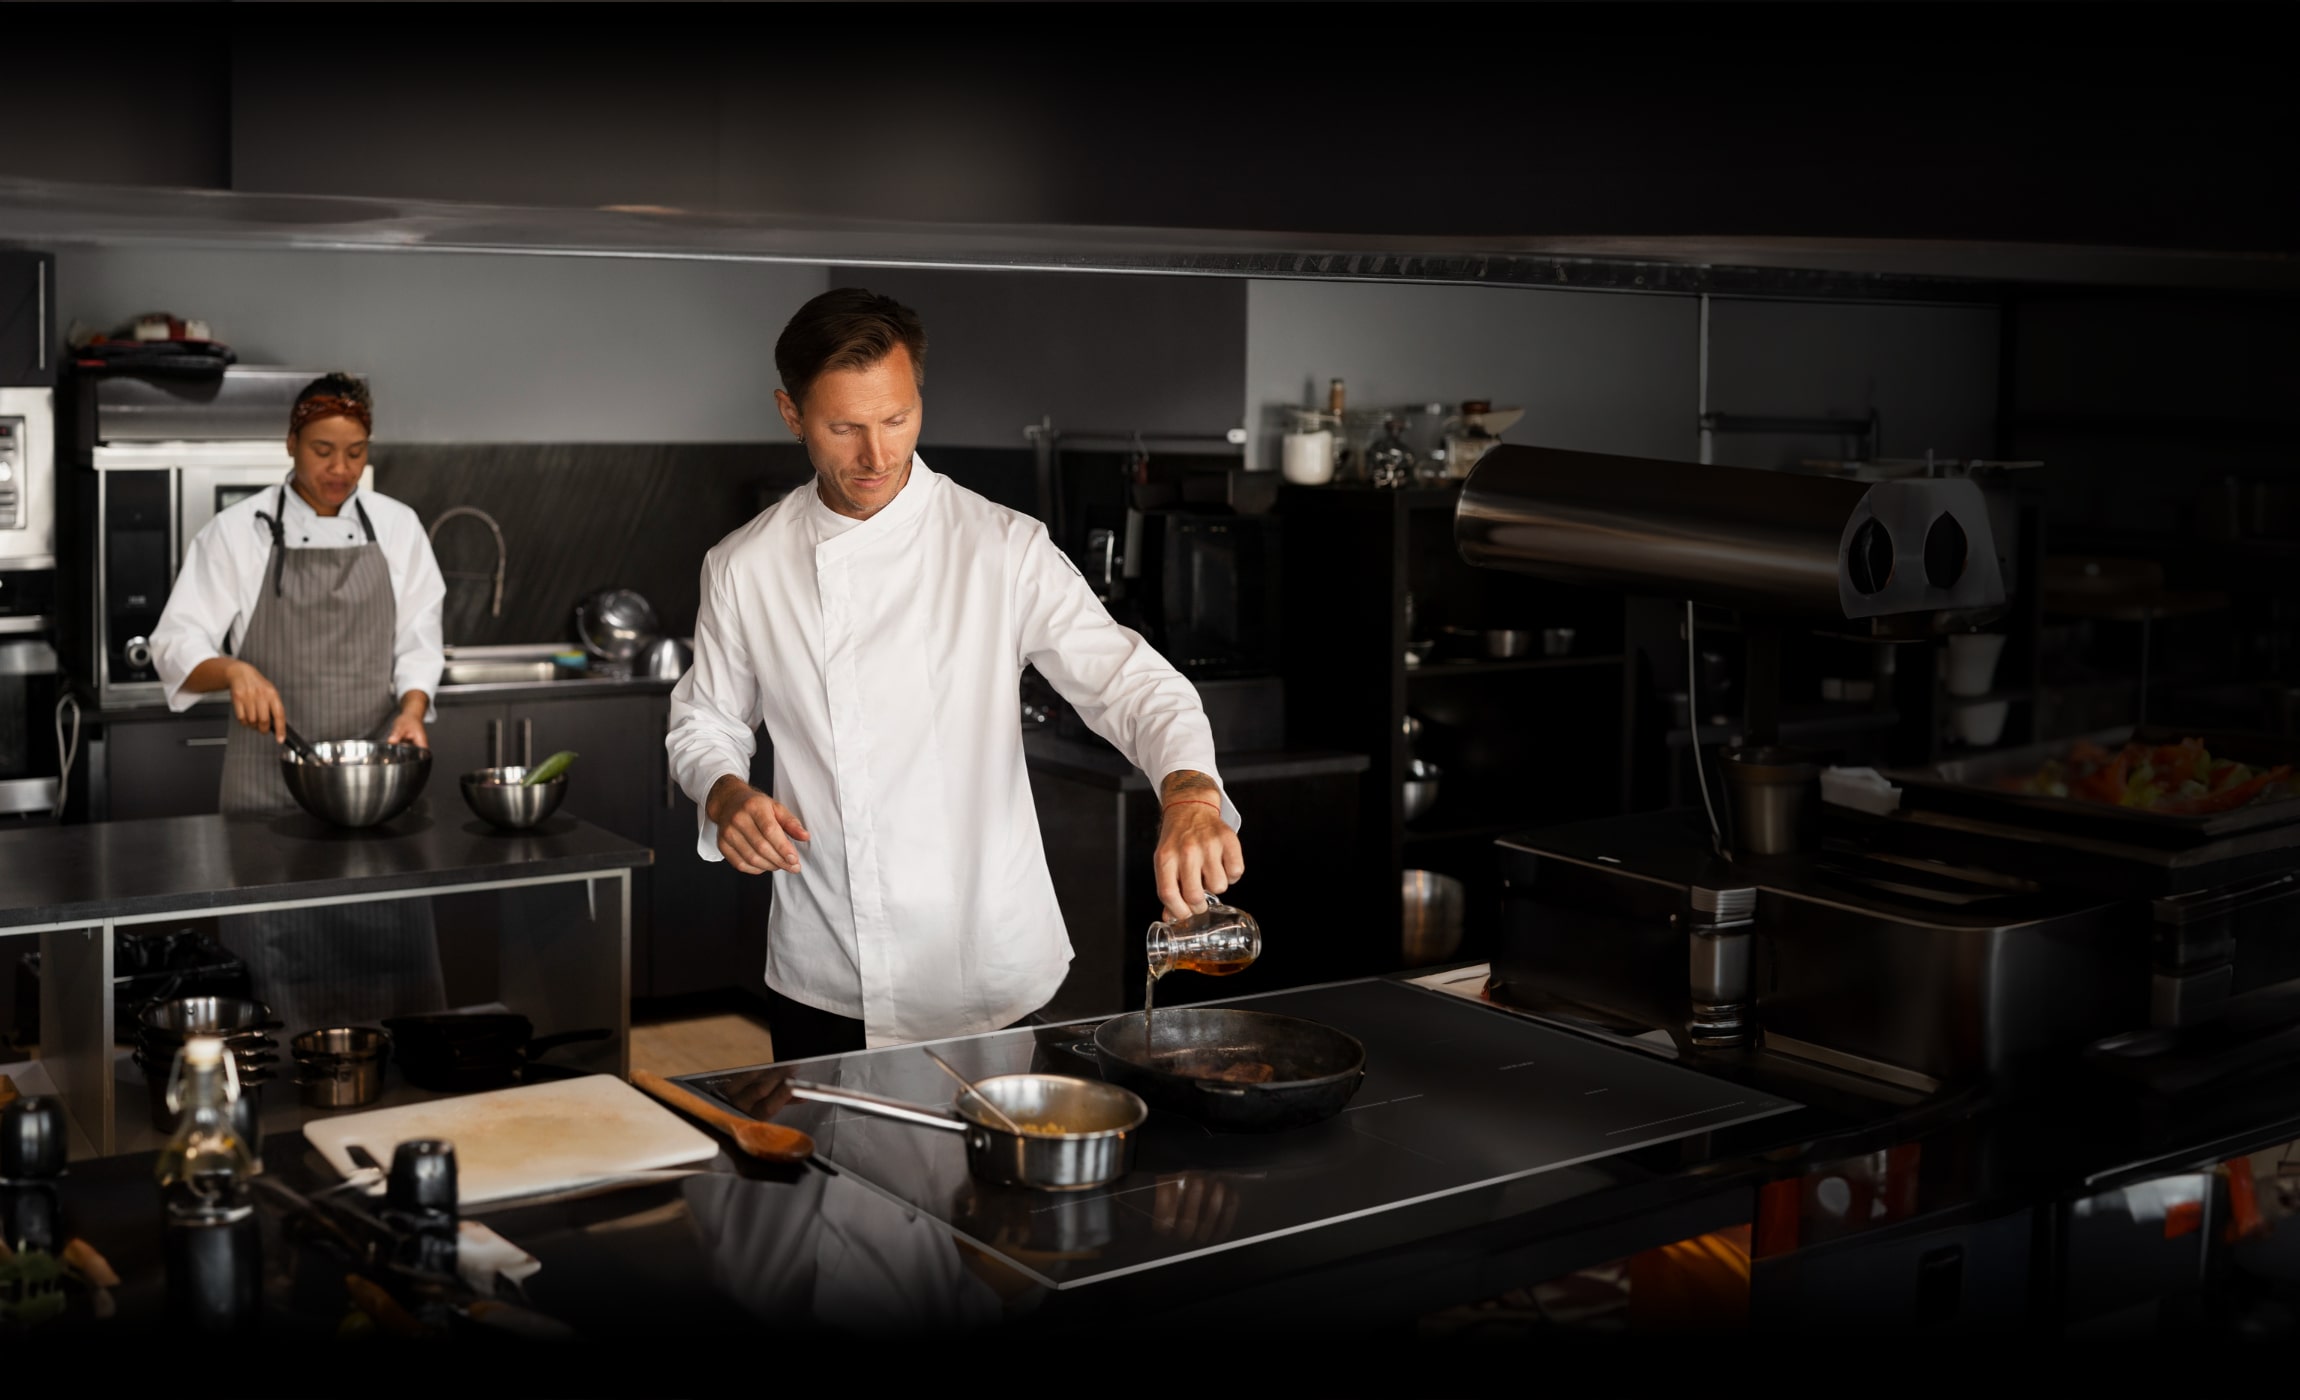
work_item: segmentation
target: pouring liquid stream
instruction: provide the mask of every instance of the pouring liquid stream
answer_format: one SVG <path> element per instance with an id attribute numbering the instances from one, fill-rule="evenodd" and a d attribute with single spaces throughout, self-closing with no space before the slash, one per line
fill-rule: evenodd
<path id="1" fill-rule="evenodd" d="M 1170 966 L 1162 969 L 1153 963 L 1146 976 L 1144 1038 L 1145 1057 L 1153 1061 L 1157 1058 L 1153 1039 L 1155 986 L 1165 971 L 1184 970 L 1215 976 L 1232 975 L 1251 965 L 1255 959 L 1251 953 L 1227 952 L 1221 954 L 1185 955 L 1174 960 Z"/>

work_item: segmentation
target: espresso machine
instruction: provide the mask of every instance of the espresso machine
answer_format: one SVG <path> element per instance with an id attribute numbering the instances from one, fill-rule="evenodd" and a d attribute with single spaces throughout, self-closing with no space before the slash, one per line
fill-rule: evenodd
<path id="1" fill-rule="evenodd" d="M 2259 925 L 2284 887 L 2252 888 L 2293 874 L 2295 846 L 2279 837 L 2207 851 L 2146 845 L 2127 832 L 2121 852 L 2078 819 L 1998 800 L 1988 785 L 1937 772 L 1908 775 L 1896 810 L 1866 813 L 1820 801 L 1823 757 L 1779 747 L 1779 638 L 1790 627 L 1879 642 L 1918 642 L 2004 611 L 2016 574 L 2017 511 L 2006 475 L 1994 469 L 1780 472 L 1510 446 L 1494 449 L 1466 483 L 1456 514 L 1456 544 L 1469 564 L 1685 601 L 1689 643 L 1695 603 L 1737 610 L 1749 657 L 1743 747 L 1702 765 L 1723 774 L 1726 801 L 1688 812 L 1651 813 L 1532 831 L 1499 842 L 1505 916 L 1488 989 L 1494 1000 L 1667 1055 L 1786 1057 L 1891 1098 L 1921 1098 L 2085 1049 L 2163 1067 L 2164 1035 L 2213 1017 L 2211 991 L 2267 985 L 2300 973 L 2270 956 L 2228 958 L 2219 940 L 2246 917 Z M 2163 991 L 2169 958 L 2172 977 L 2197 977 L 2184 1012 Z M 2218 946 L 2221 970 L 2177 966 L 2209 959 Z"/>

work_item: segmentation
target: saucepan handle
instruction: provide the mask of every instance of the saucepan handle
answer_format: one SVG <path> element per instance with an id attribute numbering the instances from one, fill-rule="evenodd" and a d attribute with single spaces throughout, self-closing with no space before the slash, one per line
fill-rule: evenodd
<path id="1" fill-rule="evenodd" d="M 929 1127 L 964 1132 L 971 1124 L 949 1112 L 851 1090 L 793 1079 L 786 1086 L 794 1098 L 847 1108 L 863 1113 Z"/>

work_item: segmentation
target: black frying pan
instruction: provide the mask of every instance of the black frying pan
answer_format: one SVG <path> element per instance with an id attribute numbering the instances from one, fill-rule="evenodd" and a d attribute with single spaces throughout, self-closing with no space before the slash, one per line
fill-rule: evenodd
<path id="1" fill-rule="evenodd" d="M 1128 1013 L 1100 1023 L 1091 1042 L 1104 1080 L 1135 1092 L 1152 1105 L 1182 1114 L 1219 1131 L 1268 1132 L 1309 1125 L 1337 1114 L 1357 1091 L 1366 1073 L 1363 1044 L 1342 1031 L 1311 1021 L 1265 1012 L 1229 1008 L 1183 1006 L 1155 1012 L 1154 1046 L 1145 1050 L 1142 1013 Z"/>
<path id="2" fill-rule="evenodd" d="M 383 1023 L 392 1035 L 394 1056 L 404 1077 L 423 1089 L 456 1093 L 504 1087 L 535 1077 L 529 1071 L 550 1068 L 532 1063 L 546 1051 L 567 1044 L 608 1039 L 614 1032 L 600 1028 L 534 1038 L 530 1018 L 514 1013 L 439 1013 L 389 1018 Z"/>

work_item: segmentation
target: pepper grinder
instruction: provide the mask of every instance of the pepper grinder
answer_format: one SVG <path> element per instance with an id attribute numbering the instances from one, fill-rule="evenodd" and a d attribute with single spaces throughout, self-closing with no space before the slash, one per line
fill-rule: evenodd
<path id="1" fill-rule="evenodd" d="M 66 1172 L 66 1119 L 61 1104 L 53 1098 L 36 1096 L 19 1099 L 0 1109 L 0 1241 L 18 1253 L 41 1252 L 54 1255 L 63 1245 L 59 1204 L 52 1181 Z"/>
<path id="2" fill-rule="evenodd" d="M 454 1276 L 457 1268 L 459 1186 L 456 1157 L 452 1143 L 439 1139 L 418 1139 L 398 1144 L 388 1174 L 383 1216 L 401 1237 L 395 1261 L 404 1267 L 438 1275 Z"/>

